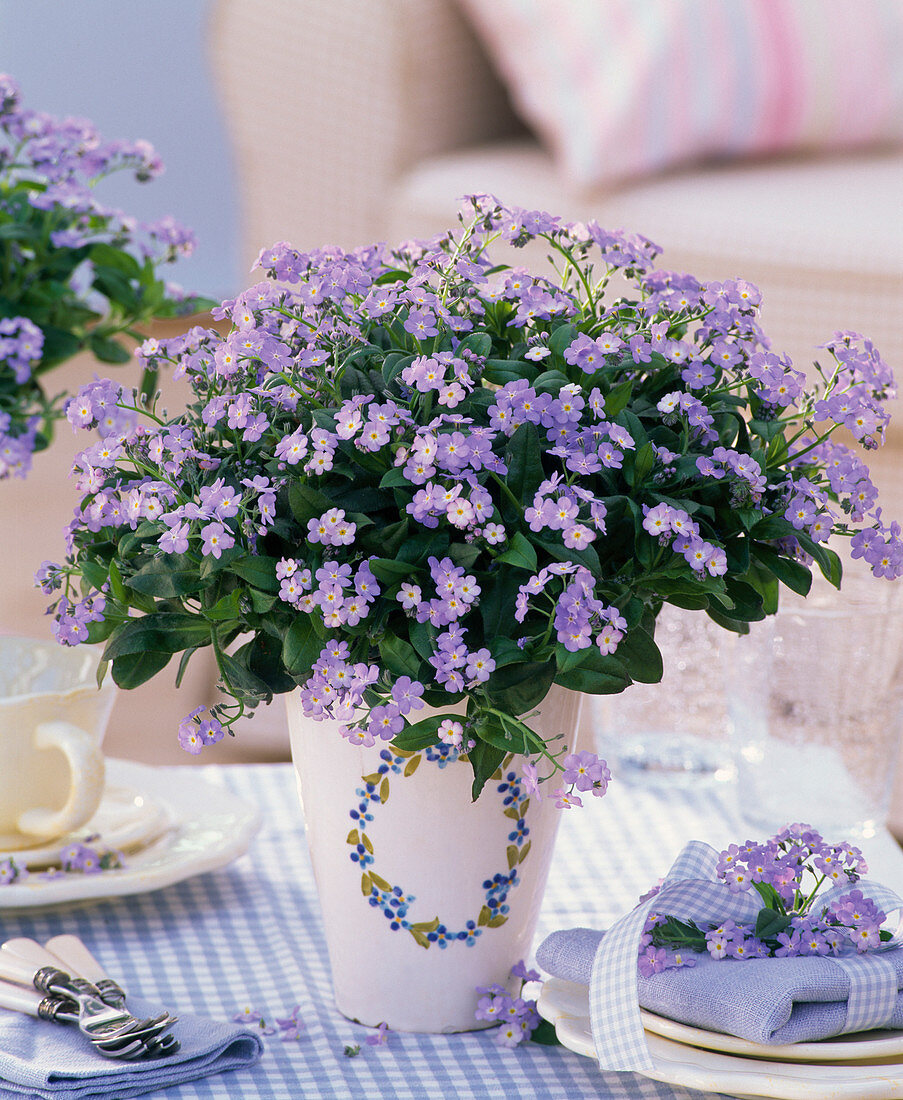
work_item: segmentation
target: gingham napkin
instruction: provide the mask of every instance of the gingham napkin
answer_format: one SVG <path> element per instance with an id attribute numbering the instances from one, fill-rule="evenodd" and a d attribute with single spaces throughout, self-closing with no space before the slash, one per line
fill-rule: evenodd
<path id="1" fill-rule="evenodd" d="M 658 911 L 693 921 L 754 920 L 760 902 L 748 894 L 733 894 L 714 878 L 718 854 L 701 842 L 690 842 L 675 862 L 658 893 L 623 917 L 606 933 L 583 928 L 556 931 L 542 943 L 536 955 L 539 966 L 557 978 L 588 984 L 593 1037 L 603 1070 L 652 1070 L 638 1007 L 705 1029 L 729 1033 L 759 1043 L 782 1044 L 823 1039 L 844 1033 L 875 1028 L 903 1028 L 903 945 L 860 955 L 715 960 L 706 954 L 694 955 L 696 966 L 668 969 L 646 979 L 637 972 L 638 941 L 649 911 Z M 898 895 L 879 884 L 863 880 L 858 886 L 889 914 L 903 905 Z M 824 895 L 826 902 L 847 887 L 835 887 Z"/>
<path id="2" fill-rule="evenodd" d="M 200 1017 L 180 1016 L 172 1031 L 182 1045 L 177 1054 L 156 1060 L 120 1061 L 103 1057 L 92 1049 L 90 1041 L 73 1026 L 62 1026 L 0 1008 L 0 1097 L 34 1097 L 49 1100 L 111 1100 L 142 1095 L 210 1075 L 249 1066 L 259 1061 L 264 1048 L 260 1035 L 242 1026 Z M 128 1006 L 138 1016 L 154 1016 L 161 1009 L 131 997 Z"/>

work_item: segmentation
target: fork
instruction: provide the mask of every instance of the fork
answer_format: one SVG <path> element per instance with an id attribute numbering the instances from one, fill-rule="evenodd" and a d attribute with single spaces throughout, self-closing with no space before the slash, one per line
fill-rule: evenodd
<path id="1" fill-rule="evenodd" d="M 73 976 L 73 980 L 84 980 L 94 988 L 104 1002 L 112 1007 L 128 1011 L 125 991 L 107 972 L 85 944 L 75 934 L 60 934 L 45 942 L 44 950 L 52 955 Z M 148 1052 L 156 1056 L 163 1056 L 175 1053 L 181 1047 L 175 1036 L 170 1033 L 156 1036 L 154 1050 Z M 169 1026 L 177 1022 L 178 1017 L 169 1014 Z M 14 948 L 21 940 L 11 940 L 6 942 Z"/>
<path id="2" fill-rule="evenodd" d="M 108 1052 L 114 1056 L 126 1056 L 113 1053 L 115 1045 L 110 1041 L 126 1039 L 126 1047 L 133 1057 L 139 1051 L 133 1044 L 138 1043 L 146 1052 L 146 1043 L 171 1023 L 167 1012 L 156 1018 L 140 1020 L 125 1010 L 114 1008 L 104 1003 L 90 984 L 85 982 L 73 982 L 69 974 L 59 968 L 55 959 L 51 965 L 46 962 L 47 953 L 34 941 L 30 941 L 31 961 L 25 960 L 10 947 L 0 946 L 0 978 L 20 985 L 29 986 L 52 997 L 71 1001 L 76 1014 L 72 1020 L 95 1045 L 105 1044 Z M 39 950 L 45 957 L 41 965 L 35 962 Z M 45 1018 L 55 1018 L 49 1008 L 45 1006 Z M 21 941 L 18 945 L 19 951 L 27 949 Z"/>

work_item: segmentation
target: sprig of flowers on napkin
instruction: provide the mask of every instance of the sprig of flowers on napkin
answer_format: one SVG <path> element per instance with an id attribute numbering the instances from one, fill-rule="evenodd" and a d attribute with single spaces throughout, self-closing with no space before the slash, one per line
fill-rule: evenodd
<path id="1" fill-rule="evenodd" d="M 703 925 L 662 913 L 650 912 L 640 943 L 638 967 L 644 978 L 673 967 L 695 965 L 691 953 L 707 952 L 715 959 L 838 955 L 854 949 L 859 953 L 871 950 L 892 939 L 892 933 L 882 927 L 887 915 L 857 888 L 820 901 L 819 892 L 823 886 L 854 886 L 869 869 L 860 850 L 847 842 L 828 844 L 817 830 L 796 822 L 764 842 L 748 841 L 741 845 L 733 844 L 721 852 L 716 874 L 732 893 L 755 891 L 763 901 L 754 923 L 737 923 L 731 920 Z M 656 895 L 658 886 L 641 898 L 642 902 Z"/>

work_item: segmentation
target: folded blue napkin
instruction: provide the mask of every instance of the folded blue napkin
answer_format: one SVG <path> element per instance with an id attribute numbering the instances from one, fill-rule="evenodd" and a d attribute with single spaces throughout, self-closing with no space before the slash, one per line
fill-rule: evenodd
<path id="1" fill-rule="evenodd" d="M 259 1061 L 264 1048 L 260 1035 L 242 1026 L 205 1018 L 180 1015 L 172 1030 L 182 1047 L 175 1055 L 159 1059 L 132 1062 L 109 1059 L 94 1051 L 89 1040 L 72 1025 L 59 1025 L 0 1008 L 0 1097 L 26 1096 L 51 1100 L 118 1100 L 148 1093 L 217 1073 L 249 1066 Z M 129 1008 L 136 1016 L 154 1016 L 162 1009 L 130 997 Z"/>
<path id="2" fill-rule="evenodd" d="M 830 957 L 807 956 L 803 957 L 714 960 L 707 954 L 692 955 L 697 965 L 666 970 L 647 978 L 638 975 L 639 1004 L 647 1010 L 700 1028 L 731 1034 L 754 1042 L 776 1045 L 820 1040 L 840 1034 L 846 1026 L 851 981 L 850 968 L 873 965 L 871 954 L 844 959 L 842 964 Z M 536 956 L 539 966 L 556 978 L 590 985 L 595 955 L 604 933 L 583 927 L 554 932 L 541 943 Z M 897 974 L 897 995 L 884 1026 L 896 1029 L 903 1027 L 903 946 L 880 952 L 880 959 L 892 965 Z"/>

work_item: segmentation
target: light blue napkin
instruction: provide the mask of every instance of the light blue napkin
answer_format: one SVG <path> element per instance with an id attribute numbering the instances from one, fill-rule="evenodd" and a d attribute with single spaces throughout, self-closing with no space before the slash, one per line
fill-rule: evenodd
<path id="1" fill-rule="evenodd" d="M 831 957 L 806 957 L 714 960 L 707 954 L 692 955 L 697 965 L 667 970 L 647 978 L 638 975 L 639 1003 L 645 1010 L 701 1028 L 731 1034 L 755 1042 L 776 1045 L 820 1040 L 840 1034 L 845 1027 L 851 978 Z M 538 964 L 553 977 L 589 985 L 596 951 L 604 932 L 577 927 L 553 933 L 542 942 L 536 954 Z M 880 952 L 881 958 L 893 965 L 897 975 L 897 999 L 885 1026 L 896 1030 L 903 1027 L 903 946 Z"/>
<path id="2" fill-rule="evenodd" d="M 217 1073 L 254 1065 L 262 1056 L 263 1044 L 260 1034 L 239 1025 L 204 1018 L 181 1015 L 171 1031 L 182 1043 L 179 1052 L 166 1058 L 132 1062 L 109 1059 L 94 1051 L 89 1040 L 72 1025 L 59 1025 L 0 1008 L 0 1098 L 25 1096 L 55 1100 L 110 1100 L 137 1096 Z M 162 1009 L 130 997 L 129 1008 L 137 1016 L 154 1016 Z"/>

